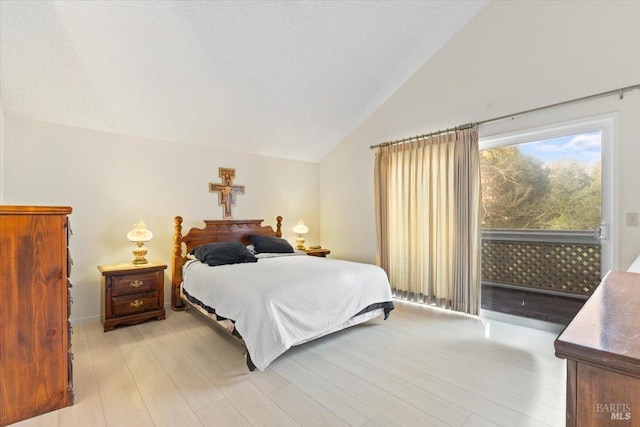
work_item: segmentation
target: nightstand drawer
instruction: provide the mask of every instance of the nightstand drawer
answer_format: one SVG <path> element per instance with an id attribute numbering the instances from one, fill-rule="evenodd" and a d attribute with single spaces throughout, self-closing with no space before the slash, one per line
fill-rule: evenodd
<path id="1" fill-rule="evenodd" d="M 160 309 L 158 291 L 149 292 L 117 297 L 112 298 L 113 310 L 113 316 L 119 316 L 128 315 L 136 313 L 142 313 L 147 311 Z"/>
<path id="2" fill-rule="evenodd" d="M 157 291 L 159 287 L 161 272 L 155 271 L 136 274 L 130 274 L 119 276 L 114 276 L 112 280 L 112 295 L 115 296 L 126 295 L 151 291 Z"/>

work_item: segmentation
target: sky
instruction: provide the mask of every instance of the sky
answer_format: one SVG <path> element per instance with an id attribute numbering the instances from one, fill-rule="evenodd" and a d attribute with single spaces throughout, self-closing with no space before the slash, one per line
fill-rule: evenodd
<path id="1" fill-rule="evenodd" d="M 601 155 L 601 134 L 599 130 L 594 132 L 585 133 L 520 144 L 518 146 L 522 153 L 531 155 L 539 159 L 545 163 L 568 158 L 572 158 L 582 163 L 592 164 L 594 162 L 600 161 Z"/>

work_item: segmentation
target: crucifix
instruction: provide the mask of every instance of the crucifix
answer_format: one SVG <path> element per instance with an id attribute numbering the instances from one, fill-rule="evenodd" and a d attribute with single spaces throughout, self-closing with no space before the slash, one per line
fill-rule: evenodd
<path id="1" fill-rule="evenodd" d="M 233 185 L 232 182 L 235 177 L 235 169 L 231 168 L 225 168 L 219 167 L 219 177 L 222 178 L 222 183 L 209 183 L 209 193 L 218 192 L 219 194 L 219 206 L 223 206 L 223 219 L 232 219 L 232 214 L 231 207 L 236 205 L 236 194 L 244 194 L 244 185 Z"/>

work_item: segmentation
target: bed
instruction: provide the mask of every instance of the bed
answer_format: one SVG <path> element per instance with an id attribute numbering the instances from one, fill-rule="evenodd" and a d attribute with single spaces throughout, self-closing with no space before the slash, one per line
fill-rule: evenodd
<path id="1" fill-rule="evenodd" d="M 182 216 L 174 219 L 174 249 L 172 267 L 172 306 L 174 310 L 193 309 L 237 338 L 244 345 L 248 368 L 252 372 L 256 367 L 262 371 L 274 360 L 289 348 L 383 315 L 386 321 L 393 306 L 390 286 L 385 272 L 377 266 L 328 258 L 313 257 L 299 251 L 272 254 L 259 251 L 251 262 L 214 266 L 210 266 L 190 255 L 207 246 L 225 246 L 218 242 L 239 242 L 243 244 L 231 243 L 244 249 L 258 238 L 281 242 L 282 217 L 277 217 L 276 229 L 262 225 L 262 220 L 205 220 L 205 228 L 193 228 L 182 235 Z"/>

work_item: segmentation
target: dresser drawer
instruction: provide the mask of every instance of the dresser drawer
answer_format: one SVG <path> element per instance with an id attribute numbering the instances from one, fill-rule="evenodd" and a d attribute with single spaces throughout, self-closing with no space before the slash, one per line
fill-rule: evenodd
<path id="1" fill-rule="evenodd" d="M 113 276 L 112 281 L 112 295 L 115 296 L 126 295 L 151 291 L 157 291 L 160 283 L 160 276 L 161 272 L 156 271 L 133 274 L 129 274 L 120 276 Z"/>
<path id="2" fill-rule="evenodd" d="M 115 297 L 112 299 L 113 309 L 113 316 L 123 316 L 138 313 L 142 313 L 147 311 L 161 309 L 160 305 L 158 291 L 153 292 L 139 293 L 130 295 Z"/>

